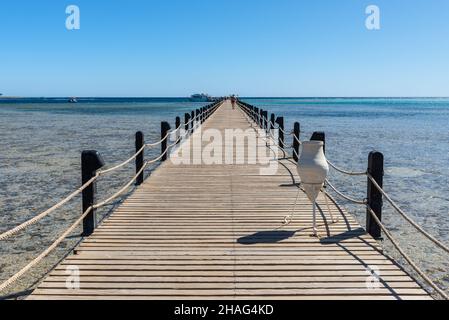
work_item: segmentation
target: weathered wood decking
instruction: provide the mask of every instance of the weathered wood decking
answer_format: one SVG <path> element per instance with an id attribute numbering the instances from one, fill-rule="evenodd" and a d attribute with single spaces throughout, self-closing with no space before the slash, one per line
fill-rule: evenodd
<path id="1" fill-rule="evenodd" d="M 296 196 L 298 179 L 294 164 L 286 159 L 281 161 L 276 175 L 259 175 L 260 164 L 206 165 L 176 165 L 167 160 L 89 237 L 77 249 L 77 254 L 70 255 L 50 273 L 29 298 L 34 299 L 343 299 L 428 299 L 428 295 L 416 282 L 380 251 L 379 244 L 364 231 L 354 218 L 330 200 L 330 206 L 339 222 L 332 223 L 322 195 L 319 199 L 320 212 L 318 216 L 320 239 L 311 237 L 312 206 L 301 192 L 293 223 L 280 229 L 284 216 L 290 214 Z M 229 103 L 225 103 L 203 125 L 203 129 L 250 128 L 240 109 L 232 110 Z M 66 289 L 66 268 L 69 264 L 79 266 L 81 273 L 81 288 L 77 290 Z M 380 282 L 378 289 L 369 289 L 369 268 L 380 270 Z M 258 140 L 258 148 L 266 148 L 264 141 Z M 193 152 L 199 152 L 198 146 L 193 146 Z"/>

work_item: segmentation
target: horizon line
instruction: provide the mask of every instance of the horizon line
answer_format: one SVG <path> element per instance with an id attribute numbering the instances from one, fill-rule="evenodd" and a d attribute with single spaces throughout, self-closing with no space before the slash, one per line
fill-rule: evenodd
<path id="1" fill-rule="evenodd" d="M 427 98 L 442 99 L 449 98 L 449 96 L 237 96 L 238 98 L 245 99 L 301 99 L 316 98 L 335 99 L 339 98 L 346 99 L 371 99 L 394 98 L 398 99 L 401 98 L 410 98 L 414 99 L 423 98 L 421 99 Z M 80 99 L 179 99 L 190 98 L 190 96 L 8 96 L 0 95 L 0 99 L 63 99 L 70 98 L 74 97 Z M 215 98 L 222 97 L 226 97 L 229 95 L 225 95 L 221 96 L 211 96 Z"/>

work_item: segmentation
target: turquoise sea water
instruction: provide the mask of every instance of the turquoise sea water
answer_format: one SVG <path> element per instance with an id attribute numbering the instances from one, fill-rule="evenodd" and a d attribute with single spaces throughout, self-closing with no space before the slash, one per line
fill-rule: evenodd
<path id="1" fill-rule="evenodd" d="M 68 104 L 65 99 L 0 100 L 0 231 L 6 230 L 54 204 L 79 185 L 80 153 L 86 149 L 97 149 L 104 157 L 107 164 L 116 164 L 134 153 L 134 131 L 142 130 L 148 143 L 159 139 L 161 121 L 169 121 L 173 126 L 175 117 L 203 105 L 183 99 L 125 99 L 81 99 L 78 104 Z M 287 130 L 291 130 L 294 121 L 301 122 L 301 139 L 308 139 L 313 131 L 326 131 L 326 153 L 330 160 L 342 167 L 357 171 L 366 169 L 368 152 L 375 149 L 384 153 L 385 161 L 385 189 L 413 218 L 427 230 L 445 242 L 449 241 L 449 99 L 443 98 L 413 99 L 409 98 L 399 99 L 288 98 L 280 99 L 244 98 L 247 102 L 284 117 Z M 78 198 L 68 206 L 56 212 L 14 239 L 0 244 L 0 280 L 5 279 L 38 254 L 78 217 L 81 210 Z M 444 254 L 412 229 L 385 203 L 384 220 L 407 251 L 441 286 L 449 287 L 449 263 Z M 78 237 L 72 237 L 43 263 L 10 290 L 17 291 L 27 287 L 76 243 Z M 347 177 L 332 171 L 330 178 L 338 188 L 356 198 L 366 197 L 366 177 Z M 98 183 L 100 198 L 110 194 L 132 176 L 134 169 L 132 164 L 112 177 L 106 177 Z M 365 213 L 363 209 L 339 199 L 364 225 Z M 400 260 L 389 242 L 385 241 L 387 252 Z M 156 155 L 160 150 L 152 150 L 147 156 Z M 100 213 L 105 214 L 110 207 Z"/>

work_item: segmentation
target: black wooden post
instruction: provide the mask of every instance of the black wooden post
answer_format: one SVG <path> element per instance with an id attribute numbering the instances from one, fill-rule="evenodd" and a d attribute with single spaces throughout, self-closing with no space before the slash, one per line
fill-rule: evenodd
<path id="1" fill-rule="evenodd" d="M 263 113 L 264 113 L 263 109 L 260 109 L 259 111 L 258 124 L 260 128 L 263 128 Z"/>
<path id="2" fill-rule="evenodd" d="M 373 177 L 376 182 L 381 188 L 383 187 L 384 163 L 384 158 L 382 153 L 376 151 L 372 151 L 369 155 L 368 160 L 368 167 L 367 172 Z M 382 221 L 382 207 L 383 203 L 382 198 L 382 194 L 375 186 L 368 177 L 367 192 L 367 204 L 373 211 L 376 215 L 379 220 Z M 366 219 L 366 230 L 373 238 L 377 239 L 381 239 L 381 229 L 374 219 L 372 217 L 370 213 L 367 208 Z"/>
<path id="3" fill-rule="evenodd" d="M 300 143 L 299 145 L 300 133 L 300 124 L 297 122 L 294 123 L 293 136 L 293 150 L 296 152 L 293 152 L 293 157 L 294 161 L 298 162 L 299 158 L 298 159 L 299 153 L 299 149 Z"/>
<path id="4" fill-rule="evenodd" d="M 323 147 L 323 151 L 325 154 L 325 133 L 323 132 L 313 132 L 313 133 L 310 139 L 312 141 L 322 141 L 324 143 Z"/>
<path id="5" fill-rule="evenodd" d="M 81 167 L 82 183 L 83 185 L 95 176 L 97 170 L 104 166 L 104 162 L 102 158 L 98 151 L 92 150 L 87 150 L 82 152 L 81 157 Z M 82 207 L 83 213 L 87 210 L 94 205 L 95 200 L 96 186 L 96 182 L 94 181 L 87 187 L 82 191 Z M 88 236 L 92 234 L 96 227 L 96 213 L 94 208 L 86 216 L 83 220 L 83 236 Z"/>
<path id="6" fill-rule="evenodd" d="M 192 109 L 191 114 L 191 119 L 193 119 L 191 123 L 191 132 L 193 132 L 195 123 L 196 121 L 195 117 L 195 113 Z"/>
<path id="7" fill-rule="evenodd" d="M 185 113 L 185 132 L 187 133 L 189 129 L 189 127 L 188 123 L 190 119 L 190 115 L 189 113 Z"/>
<path id="8" fill-rule="evenodd" d="M 253 116 L 253 119 L 256 124 L 258 124 L 258 120 L 257 116 L 259 113 L 259 108 L 255 107 L 254 110 L 255 112 Z"/>
<path id="9" fill-rule="evenodd" d="M 144 136 L 142 132 L 138 131 L 135 135 L 135 144 L 136 154 L 140 149 L 141 151 L 135 158 L 136 170 L 136 174 L 142 169 L 144 162 L 144 150 L 141 150 L 143 148 L 144 144 Z M 139 185 L 143 183 L 144 179 L 144 174 L 145 173 L 141 172 L 136 179 L 135 185 Z"/>
<path id="10" fill-rule="evenodd" d="M 197 120 L 196 121 L 200 123 L 201 123 L 200 112 L 199 108 L 198 110 L 197 108 L 195 112 L 196 118 Z"/>
<path id="11" fill-rule="evenodd" d="M 284 118 L 282 117 L 277 117 L 276 122 L 278 124 L 279 128 L 278 136 L 279 138 L 279 146 L 282 148 L 284 148 Z"/>
<path id="12" fill-rule="evenodd" d="M 181 125 L 181 120 L 179 116 L 177 116 L 175 120 L 175 126 L 176 130 L 179 130 Z"/>
<path id="13" fill-rule="evenodd" d="M 204 123 L 205 118 L 204 115 L 205 108 L 203 107 L 200 109 L 201 113 L 201 123 Z"/>
<path id="14" fill-rule="evenodd" d="M 176 138 L 176 142 L 177 140 L 176 144 L 179 144 L 181 139 L 180 140 L 181 132 L 181 118 L 177 116 L 175 122 Z"/>
<path id="15" fill-rule="evenodd" d="M 269 112 L 265 111 L 263 113 L 262 121 L 262 125 L 264 130 L 267 131 L 268 127 L 268 113 Z"/>
<path id="16" fill-rule="evenodd" d="M 275 114 L 272 113 L 270 117 L 270 127 L 269 125 L 270 130 L 273 130 L 274 129 L 275 119 Z"/>
<path id="17" fill-rule="evenodd" d="M 166 161 L 168 157 L 167 143 L 169 138 L 167 135 L 171 128 L 168 122 L 161 122 L 161 141 L 162 139 L 161 146 L 161 154 L 162 156 L 161 161 Z"/>

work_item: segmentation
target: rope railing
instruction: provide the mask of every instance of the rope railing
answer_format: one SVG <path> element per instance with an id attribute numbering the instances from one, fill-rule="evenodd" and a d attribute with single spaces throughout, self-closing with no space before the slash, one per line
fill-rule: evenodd
<path id="1" fill-rule="evenodd" d="M 339 172 L 347 175 L 354 176 L 367 175 L 367 171 L 360 172 L 350 171 L 337 167 L 337 166 L 327 159 L 326 159 L 328 164 L 334 169 Z"/>
<path id="2" fill-rule="evenodd" d="M 163 138 L 158 141 L 154 143 L 147 143 L 143 146 L 149 148 L 155 147 L 161 144 L 162 144 L 163 140 L 164 142 L 166 138 L 173 132 L 175 131 L 173 129 L 172 131 L 168 131 Z"/>
<path id="3" fill-rule="evenodd" d="M 293 133 L 289 133 L 293 136 L 293 139 L 297 141 L 301 146 L 302 142 L 302 141 L 297 138 L 299 137 L 296 137 Z"/>
<path id="4" fill-rule="evenodd" d="M 157 157 L 151 160 L 147 160 L 131 179 L 122 187 L 112 195 L 106 199 L 98 203 L 87 208 L 77 220 L 63 233 L 46 249 L 34 259 L 12 276 L 0 285 L 0 292 L 4 290 L 12 284 L 43 259 L 63 241 L 93 210 L 103 207 L 124 193 L 137 179 L 145 170 L 149 165 L 161 160 L 183 137 L 180 134 L 173 143 L 167 146 L 163 152 Z M 169 135 L 183 127 L 186 124 L 181 124 L 176 128 L 167 132 L 165 136 L 157 142 L 152 144 L 144 144 L 133 156 L 121 163 L 108 169 L 96 171 L 95 175 L 86 182 L 79 188 L 58 203 L 34 217 L 7 231 L 0 234 L 0 240 L 5 240 L 23 230 L 27 227 L 36 223 L 57 209 L 61 207 L 94 183 L 100 176 L 114 171 L 124 166 L 136 158 L 143 152 L 146 147 L 153 147 L 160 144 L 167 139 Z M 206 109 L 190 120 L 187 124 L 201 118 L 205 112 L 212 113 L 221 105 L 221 100 L 210 109 Z"/>
<path id="5" fill-rule="evenodd" d="M 245 116 L 246 120 L 250 123 L 252 128 L 256 131 L 257 137 L 261 138 L 265 141 L 273 141 L 274 145 L 283 151 L 284 155 L 284 156 L 289 154 L 288 153 L 287 150 L 279 145 L 280 144 L 276 142 L 277 138 L 273 135 L 272 130 L 268 130 L 267 135 L 271 137 L 271 138 L 264 137 L 260 135 L 258 131 L 252 127 L 252 124 L 249 117 L 248 118 L 247 114 L 243 113 Z M 272 150 L 270 146 L 270 150 L 275 154 L 277 153 L 273 150 Z M 270 119 L 270 123 L 272 123 L 271 121 Z"/>
<path id="6" fill-rule="evenodd" d="M 27 227 L 32 225 L 44 218 L 51 213 L 65 204 L 79 194 L 88 187 L 97 179 L 99 175 L 93 177 L 79 188 L 73 192 L 65 198 L 50 208 L 46 210 L 34 217 L 7 231 L 3 232 L 0 236 L 0 240 L 5 240 L 16 234 Z"/>
<path id="7" fill-rule="evenodd" d="M 366 171 L 360 172 L 346 170 L 339 167 L 327 159 L 326 159 L 329 165 L 334 169 L 339 172 L 349 175 L 354 175 L 352 176 L 361 175 L 366 175 L 367 173 Z M 270 118 L 268 122 L 270 126 L 269 130 L 270 134 L 272 129 L 271 127 L 272 125 L 275 129 L 279 130 L 285 134 L 290 135 L 292 135 L 293 139 L 298 142 L 299 146 L 300 144 L 301 146 L 302 142 L 293 132 L 288 132 L 282 129 L 277 123 L 273 123 Z M 252 114 L 259 119 L 259 123 L 262 116 L 258 113 L 254 112 L 254 110 L 248 109 L 251 114 Z M 299 157 L 298 153 L 293 149 L 294 154 L 298 157 Z M 292 146 L 287 147 L 292 149 Z M 271 137 L 275 138 L 272 134 Z M 285 140 L 281 142 L 285 143 Z"/>
<path id="8" fill-rule="evenodd" d="M 367 208 L 367 212 L 372 220 L 377 224 L 394 246 L 407 262 L 426 283 L 430 286 L 441 296 L 447 300 L 449 299 L 448 295 L 431 280 L 413 261 L 404 251 L 399 245 L 387 228 L 383 225 L 380 219 L 370 206 L 368 199 L 359 200 L 349 196 L 340 191 L 326 178 L 325 182 L 337 195 L 346 200 L 358 205 L 363 205 Z M 426 231 L 420 226 L 401 209 L 383 189 L 369 171 L 352 171 L 340 168 L 329 160 L 326 160 L 330 167 L 341 173 L 351 176 L 367 176 L 368 179 L 394 209 L 408 222 L 423 235 L 444 251 L 449 253 L 449 247 L 437 239 Z M 251 122 L 252 119 L 256 119 L 254 123 L 257 124 L 263 124 L 266 119 L 252 109 L 245 105 L 241 105 L 242 108 L 246 109 L 248 114 L 247 121 Z M 271 126 L 274 125 L 272 121 L 268 120 L 270 128 L 262 128 L 267 130 L 267 135 L 271 136 L 274 139 L 269 139 L 276 144 L 276 140 L 272 133 Z M 300 145 L 302 143 L 295 134 L 291 133 L 288 133 L 292 135 L 294 140 Z M 292 148 L 292 152 L 299 160 L 299 155 L 295 148 Z M 278 125 L 274 128 L 282 130 Z M 286 135 L 287 132 L 283 131 Z"/>
<path id="9" fill-rule="evenodd" d="M 129 187 L 138 177 L 146 168 L 149 164 L 150 161 L 146 161 L 145 163 L 140 169 L 132 178 L 132 179 L 127 183 L 120 189 L 111 196 L 105 200 L 93 206 L 94 209 L 97 209 L 107 204 L 118 197 L 119 196 L 125 191 L 129 188 Z M 157 158 L 151 162 L 155 162 L 162 158 L 163 154 L 162 154 Z"/>
<path id="10" fill-rule="evenodd" d="M 119 164 L 110 168 L 103 170 L 99 170 L 98 173 L 99 175 L 103 175 L 116 170 L 124 166 L 133 160 L 139 155 L 143 152 L 148 145 L 144 144 L 146 145 L 142 146 L 140 150 L 139 150 L 132 156 L 130 158 Z"/>
<path id="11" fill-rule="evenodd" d="M 29 270 L 38 263 L 44 258 L 62 242 L 83 220 L 93 209 L 92 205 L 59 237 L 45 250 L 34 259 L 25 266 L 19 271 L 0 285 L 0 292 L 7 288 L 15 282 Z"/>
<path id="12" fill-rule="evenodd" d="M 278 123 L 273 123 L 270 118 L 269 123 L 271 127 L 271 125 L 275 128 L 273 129 L 278 129 L 278 130 L 286 135 L 293 135 L 293 132 L 292 131 L 288 132 L 284 130 L 284 129 L 280 127 Z"/>
<path id="13" fill-rule="evenodd" d="M 281 147 L 278 142 L 275 141 L 279 138 L 274 136 L 272 131 L 270 127 L 268 131 L 267 130 L 267 135 L 271 137 L 271 139 L 269 138 L 263 137 L 256 131 L 256 132 L 258 136 L 266 141 L 271 140 L 269 141 L 273 141 L 276 146 L 284 152 L 284 155 L 288 155 L 288 151 L 285 149 L 291 148 L 291 146 L 285 147 L 285 143 L 282 139 L 283 144 L 284 142 L 284 147 Z M 251 124 L 252 124 L 249 117 L 245 115 L 247 121 Z M 270 120 L 269 123 L 272 124 L 274 123 Z M 277 126 L 278 127 L 274 129 L 278 129 L 281 127 Z M 257 116 L 260 116 L 258 113 Z"/>
<path id="14" fill-rule="evenodd" d="M 449 300 L 449 296 L 430 279 L 412 260 L 399 245 L 393 237 L 387 228 L 382 224 L 380 220 L 372 209 L 371 207 L 367 206 L 367 210 L 370 214 L 372 218 L 382 230 L 391 242 L 393 245 L 408 263 L 421 277 L 423 279 L 437 292 L 446 300 Z"/>
<path id="15" fill-rule="evenodd" d="M 357 200 L 351 197 L 344 194 L 336 188 L 330 183 L 328 179 L 325 180 L 325 181 L 328 186 L 338 195 L 344 199 L 357 204 L 366 204 L 367 202 L 367 200 L 365 199 L 361 200 Z"/>
<path id="16" fill-rule="evenodd" d="M 375 180 L 370 174 L 367 174 L 368 178 L 383 196 L 400 215 L 406 220 L 416 229 L 427 238 L 439 247 L 448 253 L 449 253 L 449 247 L 448 247 L 440 241 L 433 236 L 427 232 L 408 216 L 391 198 L 379 185 Z"/>

